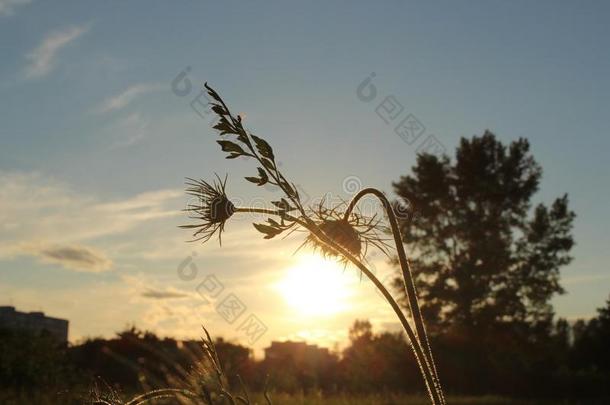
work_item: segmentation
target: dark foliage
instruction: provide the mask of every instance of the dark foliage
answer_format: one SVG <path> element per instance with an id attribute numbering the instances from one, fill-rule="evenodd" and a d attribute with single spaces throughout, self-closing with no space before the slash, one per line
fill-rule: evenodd
<path id="1" fill-rule="evenodd" d="M 466 333 L 458 330 L 435 336 L 432 342 L 437 353 L 439 372 L 448 391 L 455 394 L 489 394 L 524 397 L 567 398 L 610 398 L 610 350 L 607 343 L 610 336 L 610 299 L 607 306 L 599 311 L 599 315 L 588 321 L 580 321 L 572 326 L 562 319 L 554 324 L 549 335 L 525 345 L 516 337 L 514 328 L 496 329 L 493 334 Z M 119 333 L 114 339 L 91 339 L 69 348 L 63 347 L 48 336 L 40 336 L 25 332 L 0 331 L 0 383 L 3 389 L 31 392 L 84 392 L 94 384 L 107 394 L 110 389 L 119 395 L 168 386 L 183 387 L 194 375 L 195 366 L 203 356 L 200 341 L 178 341 L 131 328 Z M 341 352 L 309 357 L 286 355 L 280 358 L 255 361 L 249 348 L 219 339 L 215 341 L 216 349 L 230 388 L 240 391 L 239 375 L 252 391 L 262 391 L 268 375 L 272 390 L 289 392 L 362 393 L 394 392 L 421 393 L 425 390 L 415 363 L 408 360 L 412 353 L 401 333 L 375 333 L 368 321 L 356 321 L 349 332 L 349 345 Z"/>
<path id="2" fill-rule="evenodd" d="M 592 319 L 588 322 L 582 321 L 577 322 L 574 327 L 574 347 L 571 354 L 570 362 L 571 366 L 580 369 L 584 371 L 610 373 L 610 297 L 606 303 L 606 307 L 598 309 L 598 316 Z"/>
<path id="3" fill-rule="evenodd" d="M 511 324 L 519 334 L 526 326 L 534 335 L 542 328 L 549 328 L 553 313 L 549 300 L 555 294 L 564 292 L 559 283 L 559 269 L 570 262 L 569 252 L 574 243 L 571 233 L 574 214 L 568 207 L 567 195 L 557 198 L 549 207 L 539 203 L 532 212 L 532 198 L 538 189 L 542 171 L 531 154 L 528 141 L 522 138 L 506 146 L 487 130 L 483 136 L 461 140 L 453 163 L 447 156 L 419 155 L 412 175 L 402 177 L 394 186 L 396 193 L 411 206 L 413 215 L 401 219 L 404 242 L 410 247 L 425 319 L 430 326 L 445 329 L 454 326 L 479 333 L 498 327 L 501 334 Z"/>
<path id="4" fill-rule="evenodd" d="M 26 390 L 32 387 L 55 387 L 73 383 L 74 375 L 72 368 L 69 363 L 65 361 L 67 348 L 65 344 L 58 343 L 52 335 L 47 333 L 39 333 L 27 330 L 18 330 L 0 329 L 0 387 L 21 390 Z"/>

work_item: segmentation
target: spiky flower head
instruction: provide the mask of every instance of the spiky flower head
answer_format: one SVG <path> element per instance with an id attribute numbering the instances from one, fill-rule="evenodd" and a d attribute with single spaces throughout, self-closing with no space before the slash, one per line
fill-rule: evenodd
<path id="1" fill-rule="evenodd" d="M 194 229 L 193 241 L 199 241 L 206 242 L 218 231 L 219 242 L 221 243 L 221 237 L 226 221 L 232 216 L 236 209 L 233 203 L 230 201 L 225 192 L 227 177 L 223 181 L 216 175 L 216 180 L 211 184 L 201 180 L 187 179 L 186 186 L 187 184 L 186 193 L 197 198 L 198 202 L 194 204 L 190 204 L 186 210 L 190 214 L 190 218 L 200 222 L 194 224 L 180 226 L 183 228 Z"/>
<path id="2" fill-rule="evenodd" d="M 359 257 L 362 250 L 362 243 L 359 234 L 351 223 L 348 220 L 342 219 L 327 219 L 319 223 L 319 227 L 325 235 L 326 235 L 336 243 L 348 251 L 354 256 Z M 333 254 L 326 246 L 320 248 L 324 254 Z"/>
<path id="3" fill-rule="evenodd" d="M 325 236 L 357 258 L 364 259 L 370 246 L 374 246 L 380 249 L 383 253 L 387 254 L 387 242 L 378 234 L 382 231 L 379 220 L 375 216 L 371 217 L 366 217 L 357 212 L 353 212 L 345 218 L 344 214 L 339 210 L 346 205 L 342 204 L 333 208 L 325 208 L 323 200 L 313 211 L 316 224 Z M 304 243 L 321 252 L 323 256 L 339 258 L 342 262 L 347 262 L 347 259 L 338 254 L 338 252 L 319 240 L 318 237 L 310 233 Z"/>

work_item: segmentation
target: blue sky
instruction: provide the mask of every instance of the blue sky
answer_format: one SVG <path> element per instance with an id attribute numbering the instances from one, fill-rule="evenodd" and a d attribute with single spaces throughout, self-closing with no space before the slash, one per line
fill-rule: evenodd
<path id="1" fill-rule="evenodd" d="M 256 190 L 240 179 L 253 171 L 248 162 L 227 162 L 218 150 L 206 117 L 200 117 L 190 106 L 202 81 L 209 81 L 237 110 L 245 113 L 248 127 L 271 141 L 286 173 L 312 197 L 329 192 L 347 198 L 346 178 L 391 192 L 391 182 L 411 170 L 419 141 L 409 146 L 374 111 L 382 99 L 390 95 L 425 126 L 425 136 L 434 135 L 450 153 L 461 136 L 471 136 L 490 129 L 506 142 L 526 136 L 545 172 L 537 201 L 549 202 L 566 191 L 576 213 L 574 262 L 562 272 L 567 294 L 554 300 L 558 314 L 571 318 L 589 316 L 604 302 L 610 291 L 606 229 L 610 228 L 607 156 L 610 144 L 606 117 L 610 106 L 609 4 L 604 2 L 521 1 L 417 2 L 269 2 L 255 5 L 241 2 L 107 2 L 0 0 L 0 186 L 0 240 L 0 297 L 25 310 L 39 309 L 71 319 L 71 339 L 92 335 L 109 335 L 130 321 L 166 334 L 196 335 L 203 320 L 222 335 L 241 337 L 208 306 L 195 304 L 197 280 L 187 283 L 177 278 L 176 267 L 193 253 L 201 275 L 214 274 L 268 324 L 270 330 L 256 345 L 281 337 L 310 337 L 327 343 L 341 340 L 350 321 L 357 316 L 370 318 L 380 327 L 390 327 L 391 315 L 366 284 L 355 281 L 350 292 L 362 303 L 343 316 L 289 323 L 293 317 L 270 287 L 300 259 L 290 256 L 298 241 L 262 242 L 246 220 L 230 225 L 225 247 L 185 245 L 186 236 L 175 227 L 184 221 L 179 212 L 187 202 L 181 190 L 186 176 L 209 178 L 213 172 L 230 173 L 229 192 L 247 199 L 272 197 L 274 191 Z M 369 103 L 357 98 L 357 86 L 373 72 L 378 96 Z M 194 89 L 184 97 L 172 93 L 171 81 L 186 68 Z M 144 296 L 146 291 L 167 293 L 164 299 Z M 377 261 L 380 271 L 389 271 L 383 261 Z"/>

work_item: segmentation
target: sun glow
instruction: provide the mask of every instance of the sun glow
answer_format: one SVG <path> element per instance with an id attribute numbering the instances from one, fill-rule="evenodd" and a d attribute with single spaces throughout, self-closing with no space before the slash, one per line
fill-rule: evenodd
<path id="1" fill-rule="evenodd" d="M 353 277 L 337 262 L 314 255 L 312 256 L 303 256 L 296 265 L 288 269 L 283 279 L 277 284 L 277 288 L 288 304 L 302 315 L 309 316 L 331 316 L 348 309 L 348 299 L 353 293 Z"/>

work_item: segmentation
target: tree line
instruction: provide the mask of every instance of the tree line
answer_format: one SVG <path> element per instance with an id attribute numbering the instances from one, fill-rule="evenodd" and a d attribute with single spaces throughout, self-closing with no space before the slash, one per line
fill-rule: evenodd
<path id="1" fill-rule="evenodd" d="M 432 341 L 443 386 L 451 394 L 483 395 L 490 394 L 517 397 L 565 398 L 610 397 L 610 299 L 594 318 L 570 323 L 561 319 L 554 323 L 551 334 L 523 345 L 508 331 L 491 334 L 451 334 L 435 335 Z M 0 330 L 0 388 L 19 391 L 49 390 L 53 392 L 64 390 L 87 392 L 94 386 L 129 393 L 164 387 L 180 387 L 204 377 L 198 364 L 203 357 L 199 341 L 180 341 L 170 338 L 160 338 L 154 334 L 131 327 L 108 339 L 94 338 L 72 346 L 58 344 L 52 336 L 24 331 Z M 350 329 L 348 344 L 342 351 L 332 352 L 321 360 L 311 361 L 288 357 L 277 359 L 255 359 L 250 348 L 218 337 L 215 342 L 219 358 L 231 387 L 240 390 L 240 376 L 253 391 L 262 391 L 267 380 L 271 390 L 293 393 L 299 392 L 348 393 L 356 394 L 386 392 L 399 393 L 423 393 L 424 389 L 410 348 L 403 334 L 384 331 L 375 332 L 368 320 L 356 320 Z"/>

